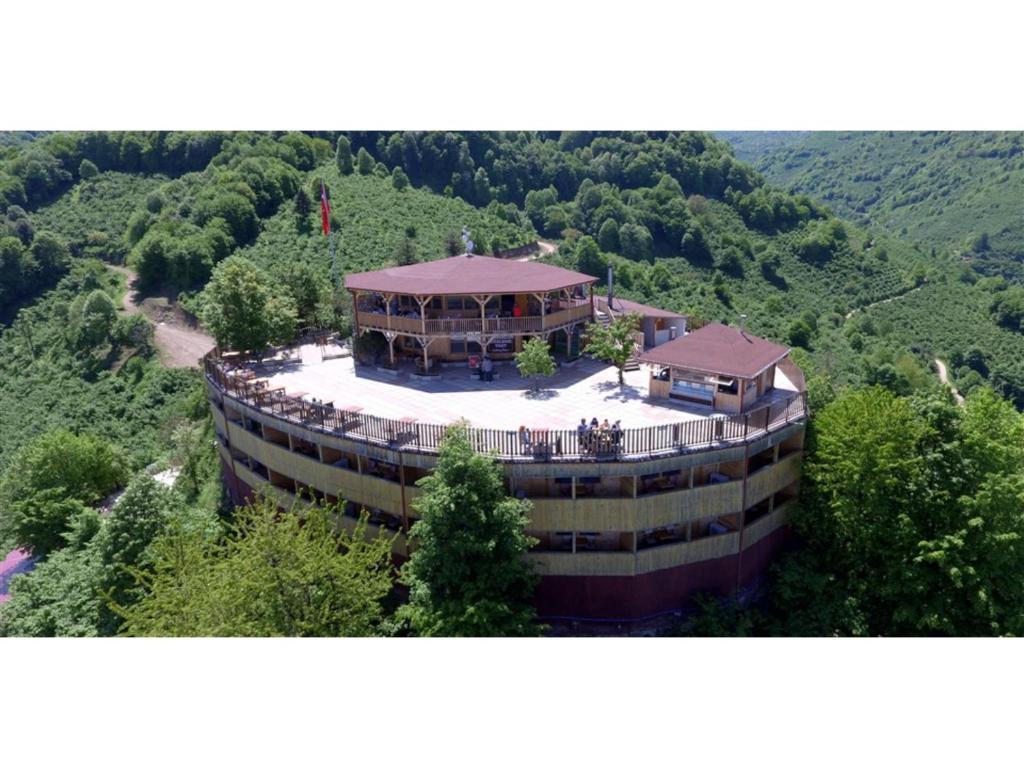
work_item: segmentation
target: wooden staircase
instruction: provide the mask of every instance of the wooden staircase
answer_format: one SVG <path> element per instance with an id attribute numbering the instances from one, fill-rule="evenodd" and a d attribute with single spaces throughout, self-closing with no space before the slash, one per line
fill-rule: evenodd
<path id="1" fill-rule="evenodd" d="M 634 335 L 634 343 L 633 352 L 623 369 L 625 372 L 636 371 L 640 369 L 640 364 L 638 358 L 644 351 L 644 338 L 643 333 L 638 331 Z"/>

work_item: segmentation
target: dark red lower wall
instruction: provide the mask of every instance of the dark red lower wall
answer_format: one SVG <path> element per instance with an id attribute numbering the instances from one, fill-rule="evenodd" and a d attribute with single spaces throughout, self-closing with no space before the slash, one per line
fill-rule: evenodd
<path id="1" fill-rule="evenodd" d="M 749 586 L 763 576 L 771 562 L 787 543 L 790 533 L 788 526 L 775 531 L 744 551 L 741 564 L 736 555 L 661 570 L 636 576 L 551 576 L 543 578 L 535 596 L 539 616 L 549 619 L 636 620 L 683 608 L 697 593 L 706 592 L 724 596 L 736 589 Z M 738 567 L 742 572 L 737 583 Z"/>
<path id="2" fill-rule="evenodd" d="M 255 495 L 254 490 L 236 476 L 231 466 L 221 457 L 222 473 L 224 485 L 233 504 L 237 506 L 242 506 Z"/>
<path id="3" fill-rule="evenodd" d="M 541 579 L 535 597 L 538 614 L 545 619 L 635 620 L 682 608 L 697 594 L 703 591 L 725 596 L 738 587 L 747 587 L 763 576 L 771 562 L 785 546 L 790 536 L 788 525 L 773 532 L 742 553 L 742 561 L 735 555 L 662 570 L 638 576 L 548 576 Z M 253 489 L 239 479 L 222 459 L 224 482 L 232 502 L 241 506 L 254 495 Z"/>

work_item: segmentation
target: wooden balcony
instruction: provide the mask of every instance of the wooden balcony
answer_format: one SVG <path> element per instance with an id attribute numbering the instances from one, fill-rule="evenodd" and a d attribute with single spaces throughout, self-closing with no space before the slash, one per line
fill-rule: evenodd
<path id="1" fill-rule="evenodd" d="M 556 329 L 569 324 L 591 319 L 591 306 L 589 301 L 580 301 L 545 315 L 513 317 L 475 317 L 419 318 L 402 315 L 390 315 L 362 310 L 358 310 L 357 317 L 360 328 L 370 330 L 391 331 L 403 334 L 454 337 L 475 334 L 500 335 L 528 335 Z"/>

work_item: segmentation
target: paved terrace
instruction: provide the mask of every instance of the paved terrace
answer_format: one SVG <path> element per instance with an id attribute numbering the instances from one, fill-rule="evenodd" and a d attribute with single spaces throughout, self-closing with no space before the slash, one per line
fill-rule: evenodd
<path id="1" fill-rule="evenodd" d="M 409 418 L 424 423 L 445 425 L 466 418 L 476 427 L 515 431 L 521 425 L 534 429 L 574 430 L 581 418 L 620 421 L 624 430 L 705 419 L 717 414 L 712 408 L 672 400 L 647 398 L 648 370 L 627 372 L 625 386 L 619 388 L 615 367 L 583 357 L 570 366 L 564 366 L 552 377 L 542 380 L 539 394 L 529 392 L 530 383 L 520 377 L 514 363 L 495 363 L 495 381 L 481 382 L 470 374 L 465 364 L 442 367 L 440 376 L 422 377 L 413 374 L 411 365 L 392 375 L 364 365 L 356 369 L 350 357 L 322 359 L 320 346 L 303 345 L 291 359 L 276 358 L 251 366 L 258 377 L 266 379 L 270 388 L 283 387 L 286 392 L 308 401 L 315 398 L 340 410 L 359 410 L 363 414 L 398 420 Z M 774 389 L 755 403 L 752 409 L 786 400 L 796 392 L 796 387 L 777 369 Z"/>

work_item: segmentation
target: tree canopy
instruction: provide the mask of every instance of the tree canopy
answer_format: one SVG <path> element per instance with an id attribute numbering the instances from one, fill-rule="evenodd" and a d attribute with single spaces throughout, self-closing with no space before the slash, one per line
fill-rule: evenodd
<path id="1" fill-rule="evenodd" d="M 337 527 L 339 508 L 315 505 L 279 513 L 274 501 L 264 496 L 237 510 L 227 535 L 216 540 L 174 522 L 151 546 L 152 569 L 133 569 L 143 588 L 141 600 L 121 610 L 123 617 L 122 634 L 137 636 L 368 636 L 377 633 L 383 617 L 382 601 L 391 590 L 390 541 L 387 537 L 366 538 L 364 518 L 351 535 Z"/>
<path id="2" fill-rule="evenodd" d="M 1024 417 L 984 387 L 972 393 L 961 410 L 940 396 L 905 398 L 879 387 L 842 393 L 815 419 L 812 448 L 806 463 L 806 501 L 795 522 L 813 554 L 816 571 L 828 575 L 841 602 L 852 608 L 856 626 L 871 634 L 926 634 L 965 635 L 1018 634 L 1024 630 L 1024 495 Z"/>
<path id="3" fill-rule="evenodd" d="M 20 546 L 39 556 L 64 546 L 66 536 L 77 518 L 126 481 L 126 468 L 122 455 L 107 442 L 89 435 L 77 435 L 65 430 L 55 430 L 41 435 L 20 450 L 0 479 L 0 540 L 9 535 Z"/>
<path id="4" fill-rule="evenodd" d="M 588 329 L 589 338 L 584 351 L 617 367 L 619 386 L 624 385 L 624 369 L 626 364 L 636 351 L 635 333 L 639 327 L 639 315 L 627 314 L 615 318 L 607 327 L 596 323 Z"/>
<path id="5" fill-rule="evenodd" d="M 416 546 L 400 577 L 410 588 L 409 603 L 398 612 L 416 634 L 424 636 L 519 636 L 539 633 L 529 601 L 537 579 L 524 555 L 535 541 L 525 531 L 530 502 L 512 498 L 505 493 L 501 471 L 492 457 L 476 453 L 470 444 L 464 426 L 450 427 L 442 443 L 435 471 L 418 482 L 424 493 L 414 502 L 420 517 L 409 532 Z"/>
<path id="6" fill-rule="evenodd" d="M 552 376 L 555 372 L 556 366 L 547 342 L 540 338 L 534 337 L 524 343 L 522 349 L 515 357 L 516 364 L 521 376 L 531 380 L 531 387 L 536 391 L 538 378 Z"/>
<path id="7" fill-rule="evenodd" d="M 290 342 L 295 332 L 296 308 L 292 298 L 280 292 L 265 273 L 245 258 L 232 255 L 218 266 L 204 292 L 203 322 L 222 347 L 243 351 L 262 351 L 268 344 Z"/>

